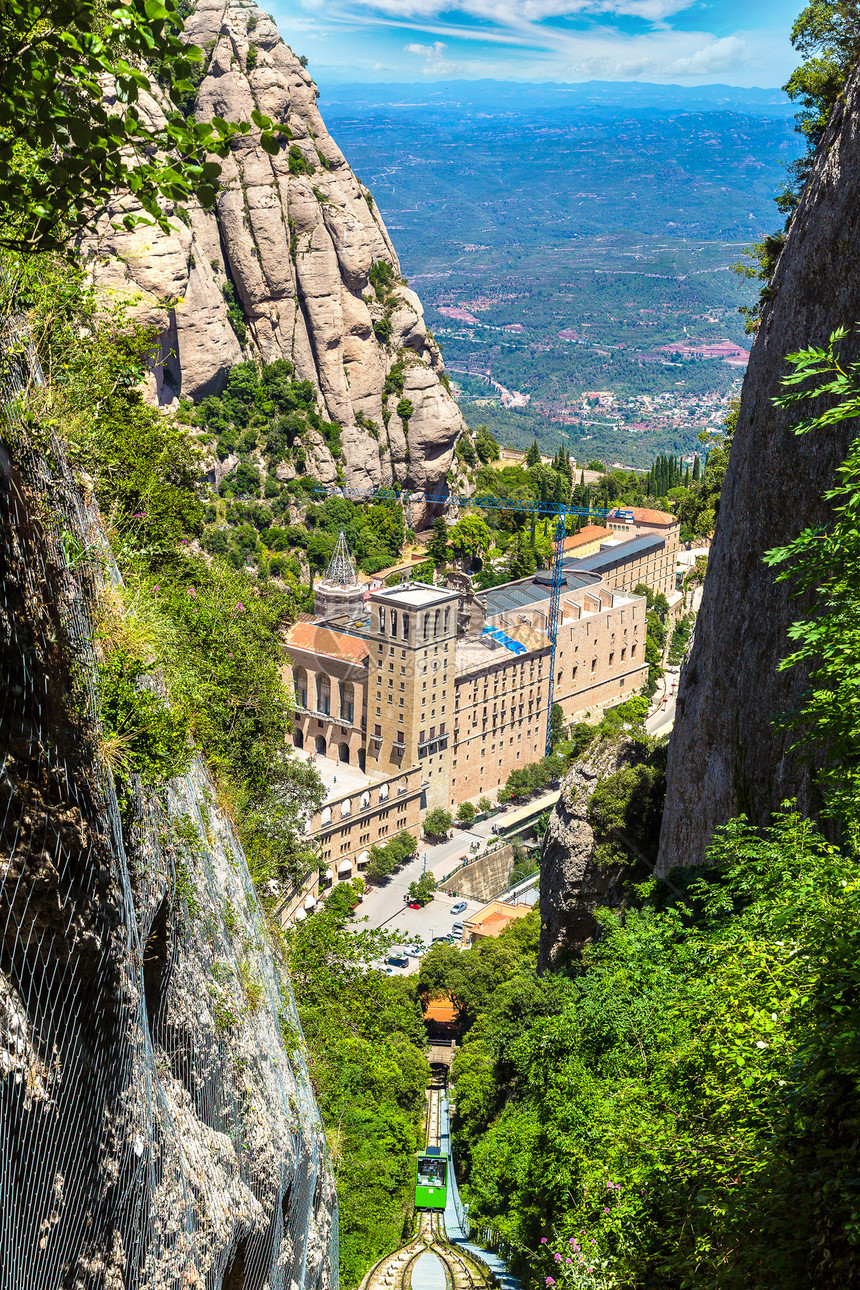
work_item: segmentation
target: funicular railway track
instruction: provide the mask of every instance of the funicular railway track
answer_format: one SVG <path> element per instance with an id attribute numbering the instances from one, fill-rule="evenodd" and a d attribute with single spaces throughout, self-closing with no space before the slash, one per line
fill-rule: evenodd
<path id="1" fill-rule="evenodd" d="M 489 1272 L 467 1254 L 451 1243 L 447 1238 L 442 1213 L 425 1211 L 419 1214 L 415 1235 L 407 1244 L 381 1260 L 364 1279 L 359 1290 L 413 1290 L 412 1277 L 420 1257 L 428 1251 L 437 1256 L 444 1270 L 446 1290 L 488 1290 L 493 1281 Z M 436 1069 L 427 1095 L 426 1134 L 428 1148 L 440 1147 L 441 1103 L 445 1084 L 444 1071 Z"/>

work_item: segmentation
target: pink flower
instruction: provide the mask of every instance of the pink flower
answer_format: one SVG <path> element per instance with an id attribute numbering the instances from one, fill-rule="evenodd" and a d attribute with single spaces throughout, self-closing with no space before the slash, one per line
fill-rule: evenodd
<path id="1" fill-rule="evenodd" d="M 608 1207 L 604 1207 L 604 1214 L 608 1214 L 610 1213 L 610 1209 Z"/>
<path id="2" fill-rule="evenodd" d="M 541 1238 L 541 1244 L 547 1244 L 547 1238 Z"/>
<path id="3" fill-rule="evenodd" d="M 546 1277 L 546 1286 L 550 1287 L 555 1285 L 556 1283 L 554 1279 L 550 1277 Z"/>
<path id="4" fill-rule="evenodd" d="M 196 598 L 196 589 L 192 586 L 187 589 L 187 595 L 192 598 Z"/>
<path id="5" fill-rule="evenodd" d="M 242 602 L 238 602 L 235 607 L 235 612 L 240 612 L 244 611 L 244 606 Z"/>
<path id="6" fill-rule="evenodd" d="M 555 1253 L 554 1256 L 554 1260 L 557 1262 L 561 1262 L 561 1257 L 562 1257 L 559 1253 Z"/>
<path id="7" fill-rule="evenodd" d="M 159 587 L 156 583 L 153 588 L 153 593 L 157 593 L 159 591 Z"/>
<path id="8" fill-rule="evenodd" d="M 569 1258 L 568 1257 L 565 1261 L 567 1266 L 572 1266 L 573 1261 Z"/>

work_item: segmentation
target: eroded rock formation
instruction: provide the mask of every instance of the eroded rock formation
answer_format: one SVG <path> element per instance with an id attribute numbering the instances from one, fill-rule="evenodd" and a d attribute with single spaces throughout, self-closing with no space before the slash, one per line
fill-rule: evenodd
<path id="1" fill-rule="evenodd" d="M 111 228 L 119 212 L 134 211 L 135 202 L 127 193 L 115 201 L 92 244 L 99 283 L 120 298 L 134 299 L 137 316 L 160 331 L 161 362 L 153 368 L 153 396 L 166 405 L 183 395 L 194 399 L 222 390 L 229 367 L 252 354 L 267 362 L 286 357 L 318 389 L 320 414 L 342 427 L 344 481 L 355 488 L 396 480 L 420 491 L 443 491 L 456 437 L 465 428 L 445 377 L 440 351 L 425 325 L 419 297 L 402 281 L 397 255 L 370 192 L 357 180 L 317 111 L 317 88 L 268 15 L 254 6 L 222 0 L 199 0 L 187 21 L 187 37 L 204 50 L 206 63 L 195 106 L 196 118 L 248 121 L 256 108 L 279 124 L 282 151 L 272 158 L 260 147 L 259 130 L 237 138 L 223 168 L 215 212 L 191 204 L 187 224 L 175 217 L 171 235 L 149 227 L 129 233 Z M 325 483 L 337 479 L 337 465 L 321 434 L 311 436 L 309 469 Z M 386 377 L 397 364 L 403 371 L 403 391 L 385 393 Z M 155 87 L 142 108 L 154 122 L 162 113 Z M 373 287 L 369 276 L 375 263 L 391 271 Z"/>
<path id="2" fill-rule="evenodd" d="M 539 972 L 549 970 L 558 959 L 568 953 L 575 952 L 593 936 L 596 929 L 594 913 L 598 906 L 615 904 L 621 895 L 624 869 L 595 862 L 596 841 L 588 816 L 588 803 L 598 784 L 616 772 L 640 759 L 635 747 L 628 739 L 601 744 L 576 763 L 562 782 L 560 798 L 551 816 L 542 842 L 540 892 L 541 928 L 538 967 Z"/>
<path id="3" fill-rule="evenodd" d="M 106 764 L 110 755 L 95 722 L 91 606 L 100 568 L 115 576 L 96 511 L 83 501 L 55 443 L 51 465 L 6 433 L 0 453 L 0 970 L 0 1285 L 5 1290 L 102 1287 L 106 1290 L 327 1290 L 337 1283 L 334 1189 L 289 984 L 272 954 L 244 855 L 199 763 L 158 796 L 137 790 L 121 811 Z"/>
<path id="4" fill-rule="evenodd" d="M 810 763 L 790 749 L 797 736 L 773 723 L 780 714 L 798 709 L 806 679 L 799 670 L 777 672 L 778 661 L 788 653 L 787 626 L 801 614 L 803 605 L 761 560 L 768 549 L 786 544 L 806 527 L 826 523 L 830 508 L 821 500 L 858 429 L 851 421 L 800 438 L 792 432 L 798 414 L 774 406 L 787 365 L 786 354 L 826 340 L 840 324 L 853 329 L 860 318 L 860 275 L 855 271 L 860 248 L 860 84 L 856 75 L 835 107 L 773 278 L 773 300 L 765 305 L 744 382 L 740 412 L 723 492 L 692 654 L 682 675 L 668 766 L 667 800 L 662 827 L 659 870 L 700 863 L 713 830 L 741 811 L 763 824 L 785 799 L 797 798 L 804 812 L 816 813 Z M 858 335 L 855 330 L 845 348 L 848 357 L 857 360 Z"/>

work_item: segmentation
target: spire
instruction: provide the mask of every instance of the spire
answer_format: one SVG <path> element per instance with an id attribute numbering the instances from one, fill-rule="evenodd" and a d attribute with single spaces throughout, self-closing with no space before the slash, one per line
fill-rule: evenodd
<path id="1" fill-rule="evenodd" d="M 347 587 L 356 585 L 357 577 L 345 538 L 344 530 L 341 529 L 326 575 L 326 582 L 339 586 Z"/>

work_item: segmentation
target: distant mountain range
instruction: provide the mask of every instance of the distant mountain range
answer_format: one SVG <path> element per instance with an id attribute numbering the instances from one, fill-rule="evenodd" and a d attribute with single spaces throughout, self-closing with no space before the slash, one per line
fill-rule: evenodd
<path id="1" fill-rule="evenodd" d="M 442 81 L 411 83 L 384 83 L 322 84 L 327 119 L 364 113 L 375 108 L 411 110 L 418 106 L 449 110 L 455 108 L 481 112 L 522 112 L 526 101 L 530 112 L 577 110 L 590 107 L 677 112 L 738 112 L 746 115 L 790 117 L 798 110 L 780 88 L 745 88 L 718 84 L 690 87 L 639 82 L 588 82 L 564 84 L 551 82 L 509 82 L 484 80 L 476 81 Z"/>

